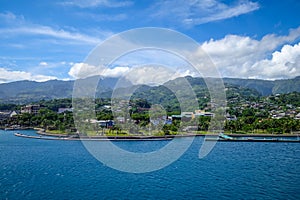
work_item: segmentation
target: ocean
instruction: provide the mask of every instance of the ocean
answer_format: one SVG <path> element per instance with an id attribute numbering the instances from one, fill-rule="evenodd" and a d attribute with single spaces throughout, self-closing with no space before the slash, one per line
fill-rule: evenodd
<path id="1" fill-rule="evenodd" d="M 93 157 L 85 148 L 81 141 L 71 141 L 45 140 L 22 138 L 14 136 L 14 131 L 0 131 L 0 199 L 300 199 L 300 143 L 234 142 L 218 142 L 212 151 L 203 159 L 198 158 L 199 149 L 203 141 L 203 137 L 197 137 L 187 151 L 176 161 L 170 165 L 158 171 L 137 174 L 123 172 L 110 168 Z M 123 141 L 116 144 L 121 148 L 138 152 L 142 149 L 152 151 L 165 145 L 168 141 Z M 34 130 L 18 131 L 18 132 L 31 135 L 35 134 Z"/>

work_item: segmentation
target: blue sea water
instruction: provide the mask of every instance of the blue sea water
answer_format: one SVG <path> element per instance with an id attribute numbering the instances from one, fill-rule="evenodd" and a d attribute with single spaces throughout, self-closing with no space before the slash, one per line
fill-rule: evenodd
<path id="1" fill-rule="evenodd" d="M 80 141 L 61 141 L 30 139 L 13 136 L 14 131 L 0 131 L 0 199 L 300 199 L 300 143 L 259 143 L 219 142 L 208 156 L 202 159 L 198 159 L 198 154 L 203 138 L 198 137 L 186 153 L 178 160 L 169 166 L 158 171 L 141 174 L 126 173 L 109 168 L 101 163 L 88 153 Z M 156 149 L 164 145 L 166 141 L 154 141 L 134 142 L 117 142 L 120 147 L 131 150 L 143 148 Z M 34 131 L 19 131 L 25 134 L 34 134 Z"/>

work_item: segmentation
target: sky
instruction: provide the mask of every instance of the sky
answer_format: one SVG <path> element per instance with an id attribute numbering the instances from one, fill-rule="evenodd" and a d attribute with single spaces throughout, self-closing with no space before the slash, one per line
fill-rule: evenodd
<path id="1" fill-rule="evenodd" d="M 90 74 L 96 73 L 93 67 L 84 64 L 86 58 L 95 47 L 114 35 L 134 28 L 155 27 L 171 29 L 184 34 L 196 41 L 204 52 L 206 52 L 220 73 L 222 77 L 249 78 L 267 79 L 271 80 L 293 78 L 300 75 L 300 1 L 296 0 L 275 1 L 269 0 L 169 0 L 162 1 L 130 0 L 121 1 L 111 0 L 17 0 L 0 0 L 0 83 L 4 83 L 22 80 L 45 81 L 54 79 L 69 80 L 80 78 L 80 70 L 90 70 Z M 150 58 L 165 65 L 176 65 L 178 69 L 183 63 L 173 56 L 149 51 L 135 57 L 124 59 L 117 63 L 105 74 L 100 74 L 109 77 L 118 77 L 129 72 L 131 66 L 141 64 L 145 67 Z M 178 76 L 193 75 L 191 71 L 177 70 L 174 77 L 167 73 L 162 73 L 160 79 L 165 80 Z M 139 76 L 139 83 L 146 82 L 146 78 L 152 79 L 156 77 Z M 149 71 L 156 71 L 161 68 L 148 65 Z"/>

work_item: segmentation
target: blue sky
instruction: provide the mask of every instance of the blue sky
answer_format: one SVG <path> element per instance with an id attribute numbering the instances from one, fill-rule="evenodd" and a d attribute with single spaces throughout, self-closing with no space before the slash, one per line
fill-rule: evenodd
<path id="1" fill-rule="evenodd" d="M 197 41 L 208 54 L 219 70 L 223 77 L 254 78 L 271 79 L 292 78 L 300 75 L 300 1 L 296 0 L 275 1 L 271 0 L 204 0 L 200 1 L 190 0 L 145 1 L 87 0 L 33 0 L 29 1 L 21 0 L 0 0 L 0 83 L 22 80 L 46 81 L 52 79 L 60 79 L 65 80 L 78 78 L 78 69 L 84 67 L 82 63 L 91 50 L 98 44 L 114 34 L 134 28 L 149 27 L 156 27 L 169 28 L 183 33 Z M 129 68 L 118 66 L 109 76 L 118 76 Z M 183 76 L 189 74 L 182 72 Z"/>

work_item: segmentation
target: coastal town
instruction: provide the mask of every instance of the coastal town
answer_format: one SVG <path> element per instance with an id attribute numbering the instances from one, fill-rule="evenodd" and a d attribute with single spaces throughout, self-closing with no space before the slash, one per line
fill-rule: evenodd
<path id="1" fill-rule="evenodd" d="M 238 95 L 229 97 L 227 103 L 224 128 L 227 133 L 255 133 L 288 134 L 299 133 L 300 127 L 300 93 L 294 92 L 289 94 L 279 94 L 262 97 L 242 97 Z M 0 118 L 0 125 L 2 129 L 35 128 L 42 128 L 52 133 L 69 134 L 76 133 L 76 128 L 74 124 L 72 103 L 71 105 L 71 99 L 61 99 L 23 105 L 1 105 Z M 90 121 L 89 123 L 96 124 L 102 129 L 113 130 L 118 130 L 122 134 L 121 128 L 124 123 L 130 121 L 142 127 L 146 127 L 155 122 L 149 118 L 149 112 L 152 105 L 145 100 L 134 101 L 130 103 L 130 117 L 126 118 L 123 116 L 113 116 L 111 109 L 110 99 L 98 99 L 95 110 L 97 118 Z M 188 112 L 169 112 L 159 116 L 160 121 L 163 125 L 161 134 L 177 134 L 181 121 L 188 121 L 187 127 L 184 131 L 193 131 L 204 132 L 208 130 L 210 121 L 214 114 L 211 110 L 211 103 L 206 103 L 202 110 L 196 110 Z M 121 105 L 126 105 L 125 100 Z M 118 107 L 117 111 L 122 109 Z"/>

